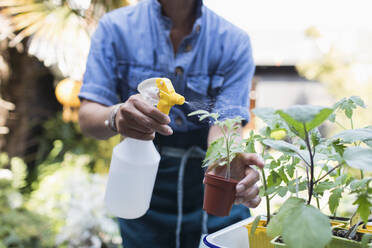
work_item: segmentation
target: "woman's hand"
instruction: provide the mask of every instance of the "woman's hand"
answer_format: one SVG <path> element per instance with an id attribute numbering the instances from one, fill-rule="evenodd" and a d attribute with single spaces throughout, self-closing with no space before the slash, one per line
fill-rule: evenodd
<path id="1" fill-rule="evenodd" d="M 116 126 L 119 133 L 124 136 L 142 140 L 152 140 L 156 137 L 154 132 L 157 132 L 163 135 L 171 135 L 173 132 L 171 128 L 167 125 L 170 123 L 170 118 L 166 115 L 153 106 L 144 101 L 140 95 L 137 94 L 130 97 L 125 103 L 121 105 L 119 110 L 116 116 Z"/>
<path id="2" fill-rule="evenodd" d="M 264 163 L 262 158 L 256 154 L 247 153 L 243 153 L 238 155 L 232 160 L 230 168 L 231 168 L 231 178 L 239 181 L 236 187 L 236 195 L 235 204 L 242 204 L 250 208 L 254 208 L 258 206 L 262 199 L 259 196 L 259 189 L 256 183 L 258 182 L 260 178 L 258 172 L 254 169 L 253 165 L 263 169 Z M 219 166 L 210 172 L 210 173 L 221 176 L 225 176 L 227 166 Z"/>

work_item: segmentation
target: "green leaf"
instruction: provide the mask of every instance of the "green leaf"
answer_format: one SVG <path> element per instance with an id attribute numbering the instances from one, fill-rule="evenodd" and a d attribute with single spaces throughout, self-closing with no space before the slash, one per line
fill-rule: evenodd
<path id="1" fill-rule="evenodd" d="M 276 171 L 272 170 L 270 173 L 270 174 L 267 179 L 267 181 L 268 187 L 279 186 L 282 181 L 281 177 L 280 176 Z"/>
<path id="2" fill-rule="evenodd" d="M 282 197 L 283 197 L 287 194 L 288 190 L 288 187 L 282 186 L 280 186 L 277 191 L 279 196 Z"/>
<path id="3" fill-rule="evenodd" d="M 263 195 L 267 196 L 273 194 L 275 192 L 277 192 L 278 188 L 279 187 L 275 186 L 269 187 L 268 185 L 268 187 L 265 194 Z"/>
<path id="4" fill-rule="evenodd" d="M 323 123 L 323 122 L 327 120 L 329 116 L 333 113 L 333 109 L 329 108 L 322 108 L 319 113 L 315 116 L 313 120 L 308 123 L 306 123 L 306 127 L 308 131 L 309 131 L 317 127 Z"/>
<path id="5" fill-rule="evenodd" d="M 210 113 L 208 111 L 204 110 L 197 110 L 195 111 L 194 111 L 188 114 L 188 116 L 203 115 L 209 115 Z"/>
<path id="6" fill-rule="evenodd" d="M 224 139 L 222 136 L 211 143 L 207 150 L 205 158 L 203 161 L 203 166 L 208 166 L 218 160 L 222 158 L 221 153 L 224 149 L 223 145 L 224 143 Z"/>
<path id="7" fill-rule="evenodd" d="M 276 168 L 280 166 L 281 165 L 280 161 L 274 160 L 273 159 L 270 163 L 270 167 L 269 167 L 271 170 Z"/>
<path id="8" fill-rule="evenodd" d="M 280 208 L 278 214 L 273 217 L 270 222 L 267 228 L 267 234 L 273 238 L 282 234 L 284 225 L 284 221 L 288 218 L 290 218 L 294 209 L 298 208 L 304 204 L 304 200 L 302 199 L 291 197 L 293 198 L 290 198 L 286 201 L 283 204 Z M 294 234 L 296 233 L 295 231 Z"/>
<path id="9" fill-rule="evenodd" d="M 355 168 L 367 171 L 372 171 L 372 149 L 360 147 L 349 147 L 345 150 L 344 154 L 344 158 L 347 164 L 352 167 Z"/>
<path id="10" fill-rule="evenodd" d="M 323 214 L 317 209 L 310 205 L 301 204 L 301 205 L 296 207 L 292 209 L 290 216 L 287 216 L 283 221 L 283 227 L 282 236 L 284 241 L 289 247 L 294 248 L 305 248 L 324 247 L 331 241 L 332 235 L 331 226 L 330 226 L 328 217 Z"/>
<path id="11" fill-rule="evenodd" d="M 303 139 L 305 139 L 304 123 L 308 132 L 309 131 L 320 125 L 333 113 L 333 109 L 319 106 L 307 105 L 296 105 L 291 107 L 284 111 L 282 110 L 276 111 L 287 123 L 293 132 Z"/>
<path id="12" fill-rule="evenodd" d="M 287 187 L 288 185 L 288 190 L 292 193 L 296 193 L 296 180 L 292 180 L 288 182 Z M 299 192 L 305 190 L 307 187 L 307 182 L 303 181 L 298 183 L 298 190 Z"/>
<path id="13" fill-rule="evenodd" d="M 287 125 L 283 120 L 276 112 L 277 111 L 272 108 L 255 108 L 253 111 L 254 114 L 258 117 L 263 120 L 266 125 L 267 123 L 267 128 L 272 129 L 283 128 L 287 130 L 288 130 L 288 126 Z M 270 133 L 269 131 L 268 133 L 267 137 Z"/>
<path id="14" fill-rule="evenodd" d="M 261 218 L 261 215 L 258 215 L 254 220 L 252 224 L 251 230 L 250 232 L 250 236 L 253 236 L 255 232 Z"/>
<path id="15" fill-rule="evenodd" d="M 339 133 L 332 137 L 333 140 L 340 139 L 345 142 L 347 143 L 351 143 L 359 141 L 367 141 L 371 140 L 372 142 L 372 129 L 368 128 L 359 128 L 361 129 L 346 130 Z"/>
<path id="16" fill-rule="evenodd" d="M 286 183 L 288 183 L 289 180 L 288 179 L 284 171 L 284 167 L 280 167 L 278 171 L 278 175 L 279 174 L 281 179 Z"/>
<path id="17" fill-rule="evenodd" d="M 310 136 L 311 138 L 312 146 L 314 146 L 314 147 L 318 145 L 320 143 L 321 135 L 318 129 L 313 129 Z"/>
<path id="18" fill-rule="evenodd" d="M 350 185 L 351 190 L 354 191 L 362 189 L 363 190 L 368 187 L 367 186 L 372 180 L 372 178 L 365 178 L 363 179 L 356 179 L 351 182 Z"/>
<path id="19" fill-rule="evenodd" d="M 331 195 L 330 196 L 328 201 L 329 209 L 332 214 L 335 214 L 335 212 L 337 209 L 339 205 L 340 200 L 342 196 L 342 189 L 338 188 L 337 188 L 333 190 Z"/>
<path id="20" fill-rule="evenodd" d="M 264 142 L 263 143 L 268 146 L 276 150 L 286 153 L 298 153 L 298 151 L 299 149 L 294 145 L 284 141 L 280 140 L 274 140 L 266 139 L 262 141 Z"/>
<path id="21" fill-rule="evenodd" d="M 248 139 L 250 140 L 247 140 L 245 148 L 245 152 L 250 153 L 256 153 L 255 145 L 255 141 L 252 139 Z"/>
<path id="22" fill-rule="evenodd" d="M 294 105 L 283 111 L 290 116 L 295 120 L 300 123 L 309 123 L 315 120 L 319 115 L 322 116 L 322 111 L 328 111 L 331 109 L 325 107 L 309 105 Z M 331 114 L 328 114 L 327 116 L 327 117 Z M 333 110 L 330 111 L 333 112 Z"/>
<path id="23" fill-rule="evenodd" d="M 287 164 L 286 166 L 287 174 L 291 177 L 289 178 L 293 178 L 295 169 L 297 164 L 301 161 L 300 160 L 298 157 L 291 157 L 291 163 Z"/>
<path id="24" fill-rule="evenodd" d="M 352 204 L 354 205 L 358 205 L 358 207 L 357 211 L 360 215 L 363 221 L 366 223 L 368 222 L 368 218 L 371 213 L 372 204 L 369 199 L 368 194 L 364 193 L 365 194 L 359 194 L 357 200 Z"/>
<path id="25" fill-rule="evenodd" d="M 363 108 L 365 108 L 366 107 L 363 101 L 360 97 L 356 96 L 353 96 L 349 98 L 344 98 L 339 101 L 334 105 L 334 110 L 339 109 L 343 110 L 347 118 L 351 119 L 353 114 L 353 109 L 356 109 L 358 105 L 359 106 Z"/>
<path id="26" fill-rule="evenodd" d="M 334 149 L 339 155 L 343 156 L 344 152 L 344 151 L 346 147 L 345 145 L 340 143 L 339 140 L 335 140 L 337 141 L 333 141 L 331 144 Z"/>
<path id="27" fill-rule="evenodd" d="M 266 121 L 270 121 L 271 119 L 275 118 L 276 114 L 276 110 L 272 108 L 266 107 L 262 107 L 264 108 L 256 108 L 251 111 L 255 114 L 255 115 L 261 119 L 266 122 Z"/>
<path id="28" fill-rule="evenodd" d="M 211 117 L 208 115 L 203 115 L 199 117 L 199 121 L 203 121 L 205 119 Z"/>
<path id="29" fill-rule="evenodd" d="M 350 107 L 346 107 L 345 110 L 345 114 L 350 120 L 352 117 L 353 113 L 353 109 Z"/>
<path id="30" fill-rule="evenodd" d="M 328 120 L 334 123 L 336 120 L 336 115 L 337 114 L 333 113 L 329 116 Z"/>
<path id="31" fill-rule="evenodd" d="M 361 247 L 364 248 L 368 248 L 369 246 L 369 244 L 372 239 L 372 235 L 367 233 L 366 233 L 364 234 L 363 235 L 361 241 Z"/>
<path id="32" fill-rule="evenodd" d="M 305 134 L 304 127 L 303 123 L 300 122 L 293 118 L 288 114 L 283 111 L 280 110 L 276 112 L 280 115 L 280 116 L 288 125 L 292 132 L 303 139 L 305 138 Z"/>
<path id="33" fill-rule="evenodd" d="M 357 105 L 363 108 L 366 108 L 366 106 L 363 100 L 358 96 L 351 96 L 349 99 L 355 103 Z"/>
<path id="34" fill-rule="evenodd" d="M 314 190 L 314 192 L 322 195 L 324 192 L 325 191 L 331 189 L 335 186 L 334 182 L 328 181 L 322 181 L 324 182 L 319 182 L 319 183 L 315 185 Z"/>

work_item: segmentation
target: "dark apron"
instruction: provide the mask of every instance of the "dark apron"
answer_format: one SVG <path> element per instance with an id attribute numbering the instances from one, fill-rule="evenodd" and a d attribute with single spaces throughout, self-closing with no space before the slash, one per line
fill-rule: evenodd
<path id="1" fill-rule="evenodd" d="M 203 179 L 204 171 L 201 166 L 204 155 L 200 151 L 206 149 L 207 145 L 207 141 L 208 129 L 205 128 L 185 133 L 178 132 L 170 136 L 165 136 L 157 135 L 154 142 L 161 156 L 160 162 L 149 211 L 142 217 L 132 220 L 119 219 L 120 229 L 124 248 L 146 248 L 150 247 L 155 248 L 195 248 L 199 246 L 200 237 L 204 233 L 211 233 L 250 216 L 249 209 L 243 206 L 233 206 L 230 216 L 226 217 L 219 217 L 208 215 L 202 210 L 203 202 Z"/>

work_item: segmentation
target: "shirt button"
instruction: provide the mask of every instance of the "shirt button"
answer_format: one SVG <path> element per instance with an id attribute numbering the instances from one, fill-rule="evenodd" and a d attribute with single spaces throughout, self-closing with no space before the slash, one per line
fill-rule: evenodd
<path id="1" fill-rule="evenodd" d="M 187 52 L 189 52 L 193 49 L 192 48 L 191 44 L 188 44 L 185 48 L 186 53 Z"/>
<path id="2" fill-rule="evenodd" d="M 199 33 L 201 28 L 200 25 L 197 25 L 195 29 L 197 33 Z"/>
<path id="3" fill-rule="evenodd" d="M 182 67 L 178 66 L 177 68 L 176 66 L 175 72 L 177 76 L 181 76 L 182 75 L 184 71 Z"/>

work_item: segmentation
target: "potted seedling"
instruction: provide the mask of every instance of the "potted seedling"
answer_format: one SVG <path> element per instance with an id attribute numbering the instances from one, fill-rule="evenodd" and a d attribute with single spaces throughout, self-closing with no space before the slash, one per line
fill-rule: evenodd
<path id="1" fill-rule="evenodd" d="M 204 193 L 204 198 L 203 209 L 209 214 L 220 216 L 228 216 L 229 214 L 235 199 L 237 181 L 231 175 L 231 164 L 234 158 L 240 153 L 244 152 L 244 142 L 240 137 L 240 127 L 242 119 L 239 117 L 229 119 L 219 120 L 219 113 L 210 113 L 204 110 L 197 110 L 189 114 L 189 116 L 199 115 L 199 121 L 202 121 L 208 118 L 213 120 L 215 125 L 219 127 L 223 136 L 217 139 L 210 144 L 207 150 L 202 166 L 207 168 L 204 179 L 205 188 Z M 224 176 L 217 175 L 210 173 L 215 169 L 222 166 L 226 167 L 225 174 Z"/>
<path id="2" fill-rule="evenodd" d="M 306 177 L 300 180 L 297 179 L 296 185 L 304 184 L 308 192 L 306 200 L 296 197 L 289 198 L 281 207 L 278 213 L 273 217 L 268 226 L 268 234 L 272 236 L 280 236 L 280 239 L 275 239 L 275 246 L 283 246 L 304 248 L 311 247 L 325 247 L 332 240 L 332 232 L 329 218 L 322 213 L 310 204 L 315 197 L 319 209 L 319 200 L 327 189 L 332 193 L 330 199 L 330 208 L 336 208 L 339 200 L 342 189 L 349 185 L 350 181 L 345 173 L 343 169 L 347 165 L 355 167 L 366 167 L 366 163 L 370 164 L 371 149 L 362 147 L 345 147 L 345 145 L 341 144 L 339 139 L 329 139 L 323 138 L 317 128 L 321 124 L 331 116 L 336 108 L 328 108 L 306 105 L 298 105 L 285 110 L 273 111 L 273 114 L 278 115 L 285 121 L 289 128 L 291 133 L 295 135 L 289 142 L 269 139 L 263 140 L 264 144 L 287 155 L 301 159 L 303 163 L 298 163 L 296 167 L 305 171 Z M 361 209 L 370 208 L 366 202 L 368 201 L 369 190 L 362 192 L 363 198 L 354 204 L 362 205 Z M 315 166 L 321 166 L 321 175 L 315 176 Z M 332 167 L 329 161 L 335 162 Z"/>

